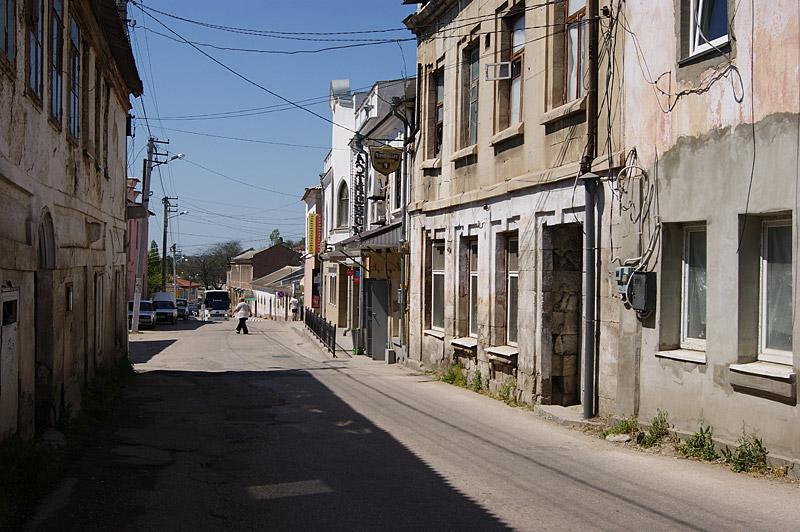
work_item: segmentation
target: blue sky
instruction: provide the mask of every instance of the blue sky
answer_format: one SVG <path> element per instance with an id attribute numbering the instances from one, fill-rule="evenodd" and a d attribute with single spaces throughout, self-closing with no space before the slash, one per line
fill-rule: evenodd
<path id="1" fill-rule="evenodd" d="M 153 173 L 151 209 L 159 215 L 151 221 L 151 238 L 161 242 L 161 201 L 164 191 L 179 198 L 179 208 L 190 213 L 172 220 L 174 241 L 189 255 L 209 244 L 228 239 L 242 239 L 244 247 L 263 245 L 272 229 L 278 228 L 285 237 L 298 238 L 303 234 L 303 204 L 299 201 L 304 187 L 318 184 L 323 159 L 330 144 L 330 124 L 297 108 L 236 118 L 176 120 L 170 118 L 281 105 L 283 101 L 243 81 L 184 43 L 176 42 L 156 33 L 171 35 L 170 31 L 129 3 L 129 17 L 136 21 L 131 37 L 140 74 L 145 83 L 145 95 L 134 102 L 134 115 L 143 117 L 143 102 L 153 135 L 170 141 L 169 152 L 186 154 L 186 160 L 174 161 Z M 325 98 L 331 79 L 349 79 L 353 88 L 367 87 L 376 80 L 401 78 L 406 67 L 409 76 L 415 73 L 415 43 L 410 41 L 308 54 L 286 55 L 241 52 L 206 48 L 201 49 L 254 81 L 293 101 L 318 98 L 307 107 L 329 118 L 330 114 Z M 228 0 L 224 2 L 177 0 L 141 0 L 145 7 L 216 25 L 288 32 L 341 32 L 404 27 L 402 21 L 413 9 L 397 0 L 304 0 L 282 1 Z M 348 42 L 320 42 L 261 37 L 212 29 L 149 12 L 187 40 L 227 47 L 293 51 L 352 44 Z M 148 132 L 144 120 L 136 119 L 136 136 L 129 144 L 129 175 L 140 177 Z M 228 140 L 175 131 L 174 129 L 218 135 L 320 147 L 300 148 Z M 357 38 L 408 38 L 413 36 L 407 31 L 353 35 Z M 206 170 L 200 166 L 258 186 L 284 193 L 279 194 L 238 184 Z M 227 216 L 252 216 L 258 223 L 247 223 Z M 315 36 L 291 35 L 306 38 L 346 38 L 340 35 Z"/>

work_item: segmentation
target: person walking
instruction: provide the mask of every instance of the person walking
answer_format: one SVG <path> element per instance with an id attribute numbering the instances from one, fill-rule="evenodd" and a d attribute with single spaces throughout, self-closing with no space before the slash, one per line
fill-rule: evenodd
<path id="1" fill-rule="evenodd" d="M 292 321 L 296 321 L 298 319 L 299 303 L 298 299 L 297 298 L 293 296 L 289 302 L 289 306 L 292 313 Z"/>
<path id="2" fill-rule="evenodd" d="M 245 335 L 248 334 L 248 329 L 246 323 L 247 319 L 252 315 L 252 311 L 249 305 L 245 302 L 245 298 L 240 298 L 239 304 L 235 307 L 234 312 L 239 320 L 238 324 L 236 328 L 236 333 L 239 334 L 241 330 Z"/>

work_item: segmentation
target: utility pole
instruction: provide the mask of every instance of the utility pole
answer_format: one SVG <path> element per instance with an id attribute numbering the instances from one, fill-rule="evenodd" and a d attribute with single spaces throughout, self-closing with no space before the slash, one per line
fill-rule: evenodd
<path id="1" fill-rule="evenodd" d="M 580 168 L 585 190 L 584 237 L 584 253 L 586 277 L 586 298 L 584 326 L 583 388 L 583 417 L 587 419 L 595 416 L 595 383 L 596 307 L 597 303 L 596 284 L 596 197 L 599 180 L 597 175 L 592 173 L 592 165 L 597 152 L 598 90 L 599 68 L 598 52 L 599 40 L 599 0 L 587 0 L 587 14 L 589 29 L 587 52 L 588 60 L 587 120 L 587 144 Z"/>
<path id="2" fill-rule="evenodd" d="M 165 196 L 162 200 L 164 209 L 163 222 L 162 254 L 162 261 L 161 265 L 162 269 L 161 288 L 162 293 L 166 291 L 167 275 L 167 256 L 168 251 L 167 244 L 167 238 L 169 215 L 177 212 L 177 205 L 173 206 L 170 202 L 170 200 L 177 200 L 177 198 L 171 198 Z"/>
<path id="3" fill-rule="evenodd" d="M 173 260 L 173 294 L 176 299 L 177 297 L 177 269 L 176 262 L 177 246 L 174 242 L 172 246 Z"/>

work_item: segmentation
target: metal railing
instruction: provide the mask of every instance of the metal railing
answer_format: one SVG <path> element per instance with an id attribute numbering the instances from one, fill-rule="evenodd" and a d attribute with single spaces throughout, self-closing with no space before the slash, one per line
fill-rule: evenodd
<path id="1" fill-rule="evenodd" d="M 306 307 L 304 314 L 304 322 L 307 329 L 313 333 L 335 358 L 336 342 L 336 326 L 332 323 L 327 321 L 321 316 L 310 309 Z"/>

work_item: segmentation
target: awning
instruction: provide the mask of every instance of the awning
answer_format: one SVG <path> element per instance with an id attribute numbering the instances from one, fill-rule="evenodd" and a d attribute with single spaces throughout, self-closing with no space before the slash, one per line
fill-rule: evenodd
<path id="1" fill-rule="evenodd" d="M 358 251 L 362 250 L 395 249 L 399 248 L 400 244 L 402 221 L 396 221 L 387 225 L 375 228 L 353 236 L 338 243 L 337 247 L 341 246 L 347 250 Z"/>

